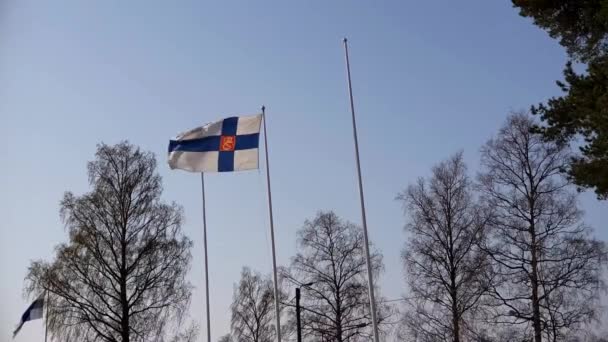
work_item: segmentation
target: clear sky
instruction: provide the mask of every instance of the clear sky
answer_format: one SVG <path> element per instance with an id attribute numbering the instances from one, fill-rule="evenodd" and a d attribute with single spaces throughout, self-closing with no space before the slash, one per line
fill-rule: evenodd
<path id="1" fill-rule="evenodd" d="M 185 210 L 185 231 L 195 242 L 191 275 L 194 291 L 190 315 L 204 327 L 202 232 L 200 178 L 195 174 L 169 170 L 166 161 L 167 140 L 179 132 L 228 115 L 254 114 L 263 103 L 267 108 L 278 259 L 279 264 L 287 265 L 296 248 L 295 231 L 320 209 L 330 209 L 358 224 L 360 217 L 342 44 L 344 34 L 349 38 L 370 237 L 383 252 L 386 270 L 380 281 L 382 296 L 395 299 L 406 292 L 400 256 L 405 239 L 403 210 L 394 196 L 418 177 L 428 175 L 432 165 L 462 149 L 473 175 L 478 163 L 480 146 L 496 132 L 510 110 L 524 109 L 559 92 L 553 81 L 559 78 L 566 58 L 561 46 L 511 8 L 510 1 L 352 1 L 344 0 L 322 1 L 47 1 L 5 0 L 0 3 L 0 198 L 0 340 L 7 340 L 28 302 L 22 297 L 23 281 L 30 260 L 52 257 L 54 245 L 66 240 L 66 232 L 59 218 L 58 205 L 64 191 L 88 192 L 86 162 L 92 159 L 98 142 L 115 143 L 125 139 L 157 154 L 165 188 L 164 199 L 182 204 Z M 248 173 L 209 175 L 207 185 L 212 326 L 214 340 L 229 331 L 229 309 L 233 287 L 244 264 L 270 274 L 271 265 L 264 169 Z M 608 204 L 587 193 L 580 197 L 587 219 L 602 240 L 608 240 Z M 26 323 L 16 342 L 42 341 L 42 321 Z"/>

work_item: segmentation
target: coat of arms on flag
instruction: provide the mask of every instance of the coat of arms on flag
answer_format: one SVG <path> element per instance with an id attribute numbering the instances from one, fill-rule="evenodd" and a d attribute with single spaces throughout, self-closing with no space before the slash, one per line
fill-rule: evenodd
<path id="1" fill-rule="evenodd" d="M 168 162 L 171 169 L 180 169 L 193 172 L 226 172 L 257 169 L 258 165 L 259 137 L 262 114 L 249 116 L 231 117 L 202 126 L 180 134 L 174 139 L 170 140 L 168 151 L 169 155 Z"/>

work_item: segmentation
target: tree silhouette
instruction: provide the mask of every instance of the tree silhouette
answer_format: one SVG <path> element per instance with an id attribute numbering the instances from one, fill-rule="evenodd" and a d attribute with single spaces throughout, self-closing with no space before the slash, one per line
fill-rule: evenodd
<path id="1" fill-rule="evenodd" d="M 182 210 L 175 204 L 166 204 L 159 200 L 162 192 L 161 179 L 155 170 L 156 161 L 153 155 L 124 142 L 113 146 L 102 144 L 98 146 L 95 160 L 88 163 L 88 172 L 91 191 L 79 196 L 67 192 L 61 202 L 61 214 L 69 233 L 69 242 L 57 245 L 55 258 L 50 262 L 36 261 L 31 264 L 26 279 L 26 290 L 33 295 L 45 290 L 50 292 L 49 331 L 52 337 L 64 341 L 161 341 L 167 339 L 169 328 L 178 325 L 189 303 L 192 288 L 185 278 L 190 264 L 192 242 L 181 232 Z"/>

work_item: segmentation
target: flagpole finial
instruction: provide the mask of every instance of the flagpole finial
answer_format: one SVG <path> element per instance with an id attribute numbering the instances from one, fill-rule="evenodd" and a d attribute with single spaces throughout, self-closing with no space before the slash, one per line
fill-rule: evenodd
<path id="1" fill-rule="evenodd" d="M 262 112 L 265 112 L 265 107 L 263 104 L 261 107 Z"/>
<path id="2" fill-rule="evenodd" d="M 344 43 L 347 43 L 348 40 L 347 37 L 344 37 L 343 40 Z"/>

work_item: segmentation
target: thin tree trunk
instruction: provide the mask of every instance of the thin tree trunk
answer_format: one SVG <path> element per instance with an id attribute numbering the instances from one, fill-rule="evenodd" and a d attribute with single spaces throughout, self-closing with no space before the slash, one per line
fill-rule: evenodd
<path id="1" fill-rule="evenodd" d="M 460 342 L 460 337 L 459 316 L 457 302 L 456 290 L 454 285 L 454 281 L 453 279 L 452 290 L 452 312 L 453 334 L 453 341 L 456 342 Z"/>
<path id="2" fill-rule="evenodd" d="M 121 332 L 122 342 L 129 342 L 130 338 L 129 333 L 129 309 L 127 293 L 127 284 L 126 255 L 127 251 L 126 240 L 126 225 L 123 229 L 123 234 L 121 244 L 122 249 L 120 277 L 120 296 L 122 309 L 121 326 Z"/>
<path id="3" fill-rule="evenodd" d="M 342 319 L 342 311 L 340 303 L 341 303 L 340 299 L 340 295 L 339 290 L 336 295 L 337 309 L 336 315 L 337 329 L 336 334 L 337 342 L 343 342 Z"/>
<path id="4" fill-rule="evenodd" d="M 129 316 L 126 292 L 126 285 L 124 282 L 121 286 L 121 293 L 122 311 L 121 328 L 122 342 L 129 342 L 130 337 L 129 334 Z"/>
<path id="5" fill-rule="evenodd" d="M 453 341 L 456 342 L 460 342 L 459 310 L 458 307 L 458 291 L 456 283 L 456 276 L 457 272 L 454 259 L 455 259 L 454 252 L 454 237 L 453 233 L 454 229 L 453 225 L 452 208 L 451 206 L 452 202 L 452 196 L 451 191 L 448 191 L 447 203 L 445 204 L 447 208 L 448 232 L 449 242 L 448 249 L 448 255 L 450 266 L 450 291 L 452 315 Z"/>
<path id="6" fill-rule="evenodd" d="M 535 233 L 535 228 L 533 223 L 530 228 L 531 240 L 532 245 L 531 252 L 531 262 L 532 272 L 531 276 L 532 294 L 533 318 L 534 338 L 535 342 L 542 342 L 542 331 L 541 326 L 540 307 L 538 290 L 539 286 L 538 281 L 538 271 L 537 248 L 537 243 Z"/>
<path id="7" fill-rule="evenodd" d="M 535 225 L 536 219 L 535 211 L 536 207 L 537 185 L 533 174 L 530 157 L 530 144 L 529 137 L 525 136 L 525 142 L 526 146 L 525 153 L 526 174 L 529 182 L 530 192 L 527 196 L 530 218 L 529 225 L 530 223 L 529 231 L 531 238 L 531 264 L 532 272 L 531 276 L 532 294 L 533 321 L 534 337 L 535 342 L 542 342 L 542 335 L 540 309 L 539 296 L 538 292 L 539 288 L 538 273 L 538 250 Z"/>
<path id="8" fill-rule="evenodd" d="M 460 316 L 458 306 L 458 290 L 456 284 L 456 271 L 453 260 L 453 251 L 452 235 L 450 230 L 450 247 L 452 250 L 450 250 L 450 261 L 451 265 L 450 280 L 450 289 L 451 305 L 452 317 L 453 339 L 454 342 L 460 342 L 460 322 L 459 318 Z"/>

